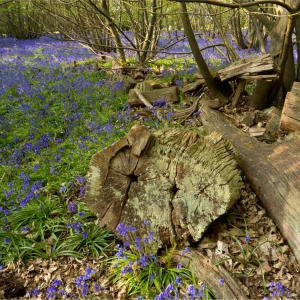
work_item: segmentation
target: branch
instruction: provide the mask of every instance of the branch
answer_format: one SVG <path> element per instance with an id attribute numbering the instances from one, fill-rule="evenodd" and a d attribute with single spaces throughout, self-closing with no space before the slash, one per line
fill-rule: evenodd
<path id="1" fill-rule="evenodd" d="M 294 9 L 290 6 L 287 4 L 277 0 L 261 0 L 254 2 L 238 4 L 225 3 L 221 2 L 217 2 L 214 0 L 170 0 L 168 1 L 175 2 L 193 2 L 202 3 L 220 6 L 234 9 L 235 8 L 243 8 L 257 5 L 262 4 L 275 4 L 280 6 L 284 8 L 290 12 L 291 13 L 295 12 L 294 11 Z"/>

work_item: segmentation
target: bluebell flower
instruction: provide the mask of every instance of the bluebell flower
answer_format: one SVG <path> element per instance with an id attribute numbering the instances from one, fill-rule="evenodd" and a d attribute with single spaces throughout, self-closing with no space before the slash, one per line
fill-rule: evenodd
<path id="1" fill-rule="evenodd" d="M 71 212 L 77 212 L 77 204 L 75 203 L 70 203 L 68 206 L 68 211 Z"/>
<path id="2" fill-rule="evenodd" d="M 150 226 L 150 222 L 148 220 L 144 220 L 144 224 L 147 226 Z"/>
<path id="3" fill-rule="evenodd" d="M 132 273 L 133 271 L 131 267 L 123 267 L 122 271 L 121 272 L 122 276 L 123 275 L 127 273 Z"/>
<path id="4" fill-rule="evenodd" d="M 101 290 L 100 289 L 100 286 L 97 282 L 94 286 L 94 290 L 97 291 Z"/>
<path id="5" fill-rule="evenodd" d="M 84 197 L 86 188 L 86 186 L 81 186 L 80 189 L 80 197 Z"/>
<path id="6" fill-rule="evenodd" d="M 26 232 L 30 231 L 30 228 L 28 226 L 24 226 L 26 227 L 21 228 L 21 230 Z"/>
<path id="7" fill-rule="evenodd" d="M 181 277 L 177 277 L 174 282 L 176 284 L 180 286 L 184 285 L 183 284 Z"/>
<path id="8" fill-rule="evenodd" d="M 225 282 L 224 278 L 221 278 L 218 280 L 221 285 L 223 285 Z"/>
<path id="9" fill-rule="evenodd" d="M 181 269 L 183 266 L 183 264 L 182 263 L 178 263 L 176 267 L 177 269 Z"/>
<path id="10" fill-rule="evenodd" d="M 270 282 L 269 286 L 269 290 L 272 292 L 271 295 L 274 299 L 277 296 L 284 296 L 289 297 L 289 290 L 283 286 L 281 282 Z"/>
<path id="11" fill-rule="evenodd" d="M 249 242 L 250 238 L 250 235 L 247 235 L 244 239 L 245 242 Z"/>
<path id="12" fill-rule="evenodd" d="M 98 272 L 96 270 L 89 267 L 87 267 L 86 270 L 86 275 L 89 279 L 92 274 L 96 274 Z"/>
<path id="13" fill-rule="evenodd" d="M 187 253 L 191 252 L 191 251 L 187 246 L 184 250 L 180 251 L 181 256 L 182 255 L 185 255 Z"/>
<path id="14" fill-rule="evenodd" d="M 58 292 L 58 291 L 57 287 L 53 286 L 51 286 L 47 288 L 46 293 L 46 298 L 50 299 L 55 297 Z"/>
<path id="15" fill-rule="evenodd" d="M 4 237 L 4 243 L 10 243 L 11 241 L 11 239 L 6 237 L 5 239 Z"/>
<path id="16" fill-rule="evenodd" d="M 78 183 L 82 184 L 86 182 L 86 178 L 85 178 L 81 176 L 78 176 L 75 178 Z"/>
<path id="17" fill-rule="evenodd" d="M 66 192 L 66 186 L 64 185 L 62 185 L 59 191 L 62 195 L 63 194 Z"/>
<path id="18" fill-rule="evenodd" d="M 186 293 L 190 295 L 188 296 L 192 299 L 194 299 L 196 297 L 197 291 L 197 290 L 194 285 L 192 285 L 192 284 L 188 286 L 186 290 Z"/>
<path id="19" fill-rule="evenodd" d="M 150 279 L 150 283 L 151 282 L 154 280 L 155 276 L 154 274 L 150 274 L 149 281 Z"/>
<path id="20" fill-rule="evenodd" d="M 79 211 L 78 216 L 81 217 L 85 216 L 85 212 L 80 212 Z"/>
<path id="21" fill-rule="evenodd" d="M 148 237 L 150 241 L 153 241 L 154 233 L 153 231 L 149 233 Z"/>
<path id="22" fill-rule="evenodd" d="M 55 287 L 62 286 L 62 281 L 60 280 L 53 280 L 50 285 L 53 286 L 57 286 Z"/>

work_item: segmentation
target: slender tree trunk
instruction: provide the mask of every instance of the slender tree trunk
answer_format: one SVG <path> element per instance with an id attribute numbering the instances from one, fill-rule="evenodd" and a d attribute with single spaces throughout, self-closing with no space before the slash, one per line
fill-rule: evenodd
<path id="1" fill-rule="evenodd" d="M 265 43 L 263 37 L 258 23 L 256 19 L 252 16 L 251 15 L 251 19 L 255 28 L 255 29 L 257 36 L 258 41 L 261 54 L 266 54 L 267 52 L 265 47 Z"/>
<path id="2" fill-rule="evenodd" d="M 122 47 L 123 45 L 120 38 L 119 34 L 115 25 L 111 20 L 107 19 L 108 23 L 108 26 L 111 31 L 112 34 L 115 42 L 116 44 L 116 50 L 118 57 L 119 61 L 121 64 L 125 64 L 126 62 L 126 58 L 124 50 Z M 109 7 L 107 3 L 108 1 L 106 0 L 102 0 L 102 4 L 101 7 L 104 13 L 108 16 L 110 16 L 109 9 Z"/>
<path id="3" fill-rule="evenodd" d="M 214 78 L 210 72 L 206 63 L 200 51 L 190 23 L 189 17 L 187 11 L 186 4 L 183 2 L 178 2 L 179 11 L 180 11 L 185 33 L 194 56 L 196 62 L 202 75 L 211 94 L 213 98 L 218 98 L 221 104 L 225 103 L 227 99 L 220 91 L 216 82 Z"/>
<path id="4" fill-rule="evenodd" d="M 216 14 L 214 10 L 212 9 L 211 5 L 207 5 L 208 10 L 212 17 L 214 21 L 214 23 L 218 30 L 224 42 L 225 46 L 231 57 L 234 61 L 236 61 L 240 58 L 239 57 L 236 53 L 233 47 L 229 41 L 222 27 L 220 22 L 217 19 L 215 15 Z"/>

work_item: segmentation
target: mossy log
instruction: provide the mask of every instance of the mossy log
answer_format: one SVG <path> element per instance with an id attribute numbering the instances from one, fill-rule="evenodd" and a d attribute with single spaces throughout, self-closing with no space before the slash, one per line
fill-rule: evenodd
<path id="1" fill-rule="evenodd" d="M 278 227 L 281 233 L 291 248 L 298 262 L 300 263 L 300 197 L 300 186 L 299 182 L 300 174 L 300 162 L 299 158 L 300 140 L 300 133 L 295 133 L 293 138 L 280 143 L 268 144 L 260 142 L 255 138 L 249 136 L 233 125 L 220 113 L 211 109 L 207 106 L 203 106 L 200 114 L 203 124 L 210 133 L 216 131 L 220 133 L 228 140 L 232 141 L 236 159 L 239 165 L 244 172 L 251 185 L 253 190 L 259 198 L 267 211 Z"/>
<path id="2" fill-rule="evenodd" d="M 93 156 L 89 168 L 85 201 L 89 208 L 100 220 L 101 226 L 106 226 L 114 231 L 117 225 L 122 222 L 137 228 L 137 236 L 143 236 L 153 230 L 157 248 L 175 241 L 187 243 L 194 241 L 199 241 L 211 223 L 230 208 L 239 199 L 242 182 L 240 173 L 232 156 L 229 144 L 218 134 L 214 134 L 204 137 L 191 130 L 171 128 L 151 133 L 147 127 L 142 125 L 135 125 L 126 136 Z M 149 220 L 151 224 L 150 229 L 143 225 L 143 220 Z"/>

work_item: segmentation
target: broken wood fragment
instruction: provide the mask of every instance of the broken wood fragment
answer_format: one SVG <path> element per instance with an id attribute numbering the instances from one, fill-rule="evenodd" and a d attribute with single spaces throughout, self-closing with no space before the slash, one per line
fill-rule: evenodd
<path id="1" fill-rule="evenodd" d="M 231 105 L 234 109 L 236 107 L 240 98 L 240 97 L 242 94 L 244 90 L 246 84 L 246 80 L 244 79 L 240 79 L 236 88 L 232 97 L 232 100 Z"/>
<path id="2" fill-rule="evenodd" d="M 180 263 L 189 268 L 195 275 L 199 282 L 202 282 L 214 293 L 215 299 L 227 299 L 244 300 L 248 299 L 248 298 L 235 279 L 231 277 L 229 273 L 221 266 L 212 267 L 213 263 L 207 256 L 205 256 L 200 252 L 196 250 L 192 250 L 191 252 L 187 253 L 183 256 L 179 254 L 172 256 L 176 263 Z M 224 279 L 224 284 L 220 284 L 219 280 L 220 278 Z"/>
<path id="3" fill-rule="evenodd" d="M 258 79 L 272 79 L 272 80 L 277 78 L 277 68 L 274 61 L 273 57 L 269 54 L 264 55 L 244 58 L 235 62 L 226 68 L 221 70 L 217 73 L 221 81 L 230 80 L 236 78 L 257 80 Z"/>

